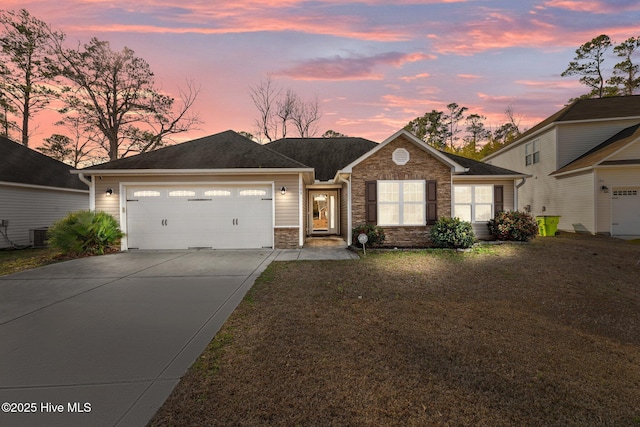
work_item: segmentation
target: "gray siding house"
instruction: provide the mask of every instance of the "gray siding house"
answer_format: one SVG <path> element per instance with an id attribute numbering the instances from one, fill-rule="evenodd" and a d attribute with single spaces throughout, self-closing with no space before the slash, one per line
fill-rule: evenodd
<path id="1" fill-rule="evenodd" d="M 89 208 L 89 195 L 88 186 L 70 173 L 72 167 L 46 156 L 3 137 L 0 137 L 0 248 L 21 247 L 42 244 L 43 230 L 70 212 Z"/>
<path id="2" fill-rule="evenodd" d="M 545 215 L 560 216 L 559 229 L 574 232 L 597 233 L 616 236 L 640 236 L 640 95 L 608 98 L 579 100 L 564 108 L 526 132 L 509 145 L 485 158 L 486 163 L 511 169 L 529 176 L 524 184 L 518 187 L 517 204 L 518 209 L 529 211 L 536 216 Z"/>

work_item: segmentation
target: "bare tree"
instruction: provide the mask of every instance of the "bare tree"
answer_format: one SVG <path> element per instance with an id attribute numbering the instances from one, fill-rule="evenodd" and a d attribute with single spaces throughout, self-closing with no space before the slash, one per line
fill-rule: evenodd
<path id="1" fill-rule="evenodd" d="M 322 116 L 320 111 L 318 98 L 317 97 L 308 102 L 299 101 L 296 106 L 293 113 L 292 118 L 300 137 L 305 138 L 315 136 L 318 128 L 318 123 Z"/>
<path id="2" fill-rule="evenodd" d="M 132 153 L 141 153 L 161 147 L 169 135 L 185 132 L 195 127 L 200 121 L 197 115 L 190 115 L 189 112 L 199 92 L 190 82 L 186 91 L 180 93 L 182 104 L 176 108 L 174 98 L 161 92 L 155 87 L 154 74 L 145 60 L 135 55 L 133 50 L 126 47 L 118 52 L 112 51 L 109 42 L 93 38 L 89 43 L 74 49 L 66 48 L 60 43 L 55 46 L 58 60 L 58 72 L 67 82 L 62 91 L 62 99 L 65 105 L 61 112 L 76 115 L 86 125 L 97 127 L 105 137 L 105 149 L 110 160 L 114 160 Z"/>
<path id="3" fill-rule="evenodd" d="M 275 103 L 280 94 L 280 89 L 276 88 L 269 74 L 265 79 L 261 80 L 259 84 L 254 87 L 250 87 L 250 95 L 253 102 L 259 113 L 259 117 L 256 119 L 256 123 L 259 130 L 259 139 L 263 134 L 269 141 L 273 140 L 272 134 Z"/>
<path id="4" fill-rule="evenodd" d="M 279 98 L 276 102 L 277 106 L 275 114 L 279 119 L 281 134 L 281 138 L 285 138 L 287 135 L 287 123 L 293 119 L 300 102 L 295 92 L 291 89 L 287 89 L 284 95 Z"/>
<path id="5" fill-rule="evenodd" d="M 279 137 L 284 138 L 289 134 L 288 124 L 293 123 L 300 137 L 308 137 L 317 134 L 317 125 L 322 116 L 317 97 L 311 101 L 305 101 L 301 98 L 291 89 L 284 91 L 273 82 L 271 76 L 267 76 L 257 85 L 250 88 L 250 96 L 259 113 L 256 123 L 258 130 L 258 138 L 261 142 L 264 136 L 269 142 Z"/>
<path id="6" fill-rule="evenodd" d="M 50 71 L 48 57 L 53 42 L 60 42 L 64 39 L 64 35 L 51 30 L 46 23 L 32 16 L 24 8 L 17 12 L 11 11 L 0 11 L 0 24 L 3 28 L 0 38 L 0 91 L 3 95 L 4 111 L 3 125 L 5 125 L 4 132 L 8 134 L 9 127 L 8 113 L 17 114 L 21 119 L 21 141 L 24 146 L 29 146 L 30 124 L 30 119 L 38 112 L 47 106 L 51 100 L 55 97 L 55 93 L 48 84 L 52 76 Z"/>

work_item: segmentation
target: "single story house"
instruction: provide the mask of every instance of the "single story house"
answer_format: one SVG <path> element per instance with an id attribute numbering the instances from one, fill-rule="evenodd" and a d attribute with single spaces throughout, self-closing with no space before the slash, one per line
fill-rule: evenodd
<path id="1" fill-rule="evenodd" d="M 22 247 L 31 245 L 40 246 L 44 245 L 45 229 L 70 212 L 89 208 L 89 193 L 88 186 L 70 173 L 72 167 L 10 140 L 0 136 L 0 248 Z"/>
<path id="2" fill-rule="evenodd" d="M 524 179 L 524 174 L 438 151 L 402 129 L 379 144 L 360 138 L 324 138 L 282 139 L 262 146 L 232 131 L 228 131 L 146 153 L 74 171 L 83 179 L 90 179 L 91 209 L 106 211 L 118 218 L 125 236 L 121 249 L 172 249 L 195 248 L 233 249 L 248 248 L 295 248 L 304 246 L 306 237 L 336 235 L 351 244 L 351 229 L 358 224 L 376 224 L 384 228 L 389 246 L 429 246 L 428 229 L 439 217 L 454 215 L 472 222 L 479 235 L 488 236 L 486 224 L 496 211 L 513 209 L 517 204 L 515 187 Z"/>
<path id="3" fill-rule="evenodd" d="M 523 185 L 518 187 L 517 207 L 538 216 L 546 215 L 560 216 L 559 230 L 575 232 L 596 233 L 617 236 L 640 236 L 640 96 L 628 96 L 577 100 L 530 129 L 509 145 L 483 159 L 486 163 L 518 171 L 530 176 Z"/>

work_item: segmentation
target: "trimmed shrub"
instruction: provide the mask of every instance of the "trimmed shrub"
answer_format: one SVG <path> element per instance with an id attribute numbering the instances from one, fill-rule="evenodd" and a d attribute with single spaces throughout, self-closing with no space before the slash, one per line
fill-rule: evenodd
<path id="1" fill-rule="evenodd" d="M 530 215 L 524 212 L 514 211 L 501 211 L 496 214 L 495 217 L 488 222 L 488 227 L 491 234 L 495 236 L 498 240 L 513 241 L 521 241 L 525 242 L 535 238 L 538 233 L 538 225 L 535 219 Z"/>
<path id="2" fill-rule="evenodd" d="M 370 247 L 379 246 L 383 244 L 386 238 L 385 234 L 383 229 L 379 227 L 374 225 L 364 224 L 360 224 L 353 228 L 352 233 L 352 239 L 353 245 L 358 247 L 362 247 L 358 240 L 358 236 L 363 233 L 368 236 L 368 240 L 366 245 Z"/>
<path id="3" fill-rule="evenodd" d="M 463 249 L 470 248 L 475 242 L 475 236 L 471 224 L 458 218 L 453 218 L 441 217 L 433 226 L 430 231 L 430 237 L 433 244 L 437 247 L 442 248 Z"/>
<path id="4" fill-rule="evenodd" d="M 123 235 L 118 226 L 118 224 L 114 217 L 104 212 L 82 211 L 77 211 L 69 214 L 64 218 L 54 224 L 48 231 L 48 240 L 50 245 L 60 250 L 65 254 L 76 255 L 96 255 L 104 254 L 106 250 L 114 246 Z"/>

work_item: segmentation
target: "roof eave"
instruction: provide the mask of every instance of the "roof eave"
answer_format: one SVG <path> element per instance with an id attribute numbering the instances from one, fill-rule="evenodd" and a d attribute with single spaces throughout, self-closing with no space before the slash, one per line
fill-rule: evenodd
<path id="1" fill-rule="evenodd" d="M 223 175 L 241 175 L 245 174 L 249 175 L 268 174 L 290 174 L 307 173 L 314 174 L 314 168 L 230 168 L 226 169 L 88 169 L 72 170 L 71 173 L 75 174 L 111 176 L 124 175 L 130 176 L 135 175 Z"/>
<path id="2" fill-rule="evenodd" d="M 516 179 L 529 178 L 533 175 L 519 174 L 512 174 L 510 175 L 453 175 L 453 180 L 484 180 L 488 181 L 493 180 L 509 180 Z"/>

